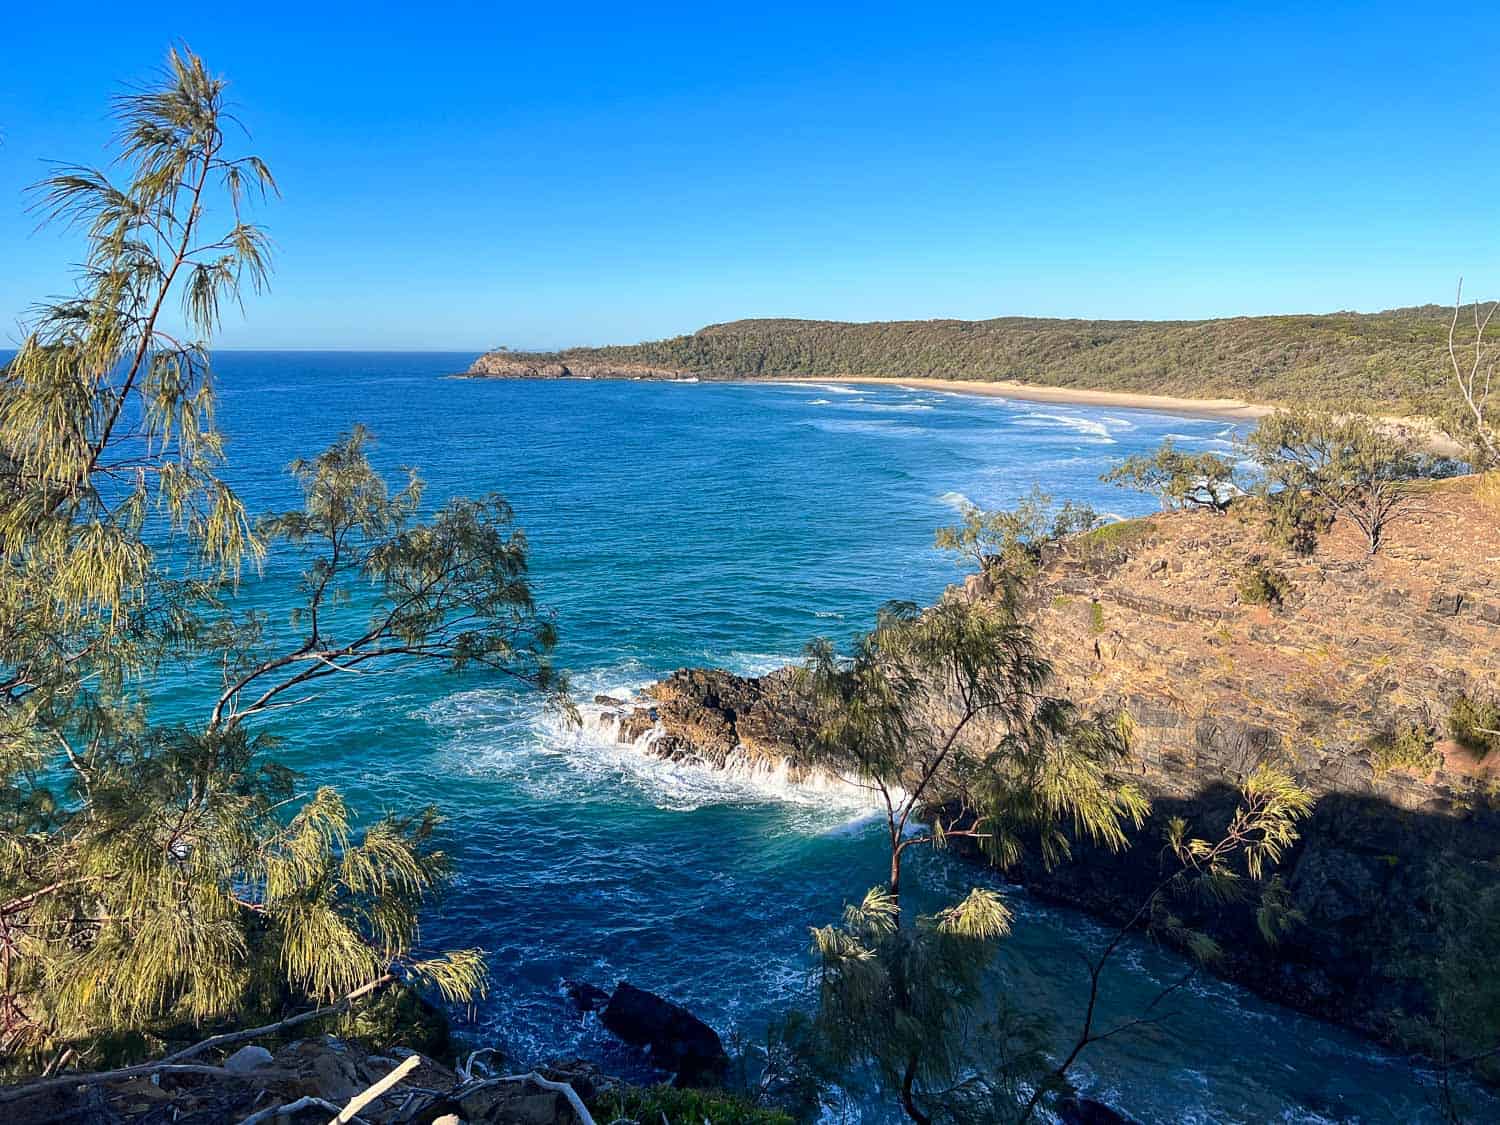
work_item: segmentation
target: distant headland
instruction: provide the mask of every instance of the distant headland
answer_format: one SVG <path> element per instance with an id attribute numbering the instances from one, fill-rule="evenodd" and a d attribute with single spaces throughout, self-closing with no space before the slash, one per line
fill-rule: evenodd
<path id="1" fill-rule="evenodd" d="M 829 379 L 913 382 L 939 380 L 1017 397 L 1253 417 L 1274 405 L 1329 406 L 1403 416 L 1439 414 L 1452 375 L 1440 364 L 1453 311 L 1436 304 L 1377 312 L 1244 317 L 1196 321 L 1129 321 L 1005 317 L 979 321 L 943 320 L 854 323 L 790 319 L 754 319 L 711 325 L 691 334 L 630 345 L 572 348 L 550 353 L 491 351 L 479 357 L 465 374 L 478 377 L 747 380 Z"/>

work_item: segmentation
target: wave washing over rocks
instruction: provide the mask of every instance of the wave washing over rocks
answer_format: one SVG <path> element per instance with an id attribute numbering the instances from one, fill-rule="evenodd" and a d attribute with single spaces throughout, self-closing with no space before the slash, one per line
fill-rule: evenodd
<path id="1" fill-rule="evenodd" d="M 784 702 L 787 670 L 777 670 L 762 676 L 740 677 L 718 669 L 682 669 L 645 689 L 644 699 L 623 695 L 598 694 L 579 708 L 578 725 L 585 735 L 612 745 L 628 746 L 643 755 L 666 762 L 703 769 L 740 780 L 771 796 L 819 794 L 856 807 L 873 807 L 876 799 L 869 788 L 787 753 L 788 736 L 795 718 L 788 718 Z"/>

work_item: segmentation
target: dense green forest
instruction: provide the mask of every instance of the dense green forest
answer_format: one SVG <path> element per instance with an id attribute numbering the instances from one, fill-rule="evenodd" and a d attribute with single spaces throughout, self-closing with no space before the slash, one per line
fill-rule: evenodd
<path id="1" fill-rule="evenodd" d="M 942 320 L 851 323 L 786 319 L 745 320 L 710 326 L 689 335 L 626 346 L 569 349 L 554 357 L 567 364 L 648 365 L 722 377 L 852 375 L 1022 381 L 1048 385 L 1208 397 L 1234 397 L 1256 402 L 1291 404 L 1338 403 L 1395 412 L 1432 413 L 1452 389 L 1445 351 L 1452 309 L 1428 305 L 1376 313 L 1243 317 L 1201 321 L 1098 321 L 1007 317 L 981 321 Z"/>

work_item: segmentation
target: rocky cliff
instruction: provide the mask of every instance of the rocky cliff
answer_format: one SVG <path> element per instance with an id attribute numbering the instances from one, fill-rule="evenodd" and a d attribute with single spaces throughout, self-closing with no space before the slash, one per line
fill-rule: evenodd
<path id="1" fill-rule="evenodd" d="M 480 356 L 464 374 L 475 377 L 506 378 L 537 378 L 668 379 L 688 377 L 689 373 L 683 370 L 632 363 L 619 363 L 606 361 L 572 360 L 565 362 L 555 356 L 497 351 Z"/>
<path id="2" fill-rule="evenodd" d="M 1319 799 L 1302 841 L 1280 868 L 1301 920 L 1275 949 L 1259 939 L 1249 907 L 1205 919 L 1233 951 L 1220 970 L 1269 997 L 1388 1040 L 1396 1037 L 1402 1014 L 1426 1010 L 1433 998 L 1420 955 L 1434 944 L 1434 879 L 1446 872 L 1465 870 L 1486 886 L 1500 881 L 1500 763 L 1483 760 L 1448 736 L 1446 715 L 1459 698 L 1492 698 L 1500 689 L 1500 514 L 1468 478 L 1431 486 L 1417 511 L 1393 528 L 1380 555 L 1368 557 L 1357 534 L 1336 526 L 1310 558 L 1269 547 L 1249 503 L 1224 515 L 1173 513 L 1114 525 L 1071 541 L 1048 560 L 1030 612 L 1059 677 L 1052 690 L 1086 705 L 1124 705 L 1136 723 L 1130 771 L 1153 797 L 1154 817 L 1131 851 L 1117 856 L 1080 848 L 1073 861 L 1050 871 L 1028 864 L 1011 874 L 1044 895 L 1110 918 L 1128 917 L 1157 877 L 1163 823 L 1177 815 L 1210 832 L 1233 810 L 1236 783 L 1263 761 L 1289 768 Z M 654 690 L 668 704 L 625 721 L 712 767 L 742 742 L 764 761 L 785 753 L 796 764 L 785 676 L 749 680 L 695 669 L 672 677 Z M 1275 575 L 1281 603 L 1259 605 L 1248 575 Z M 952 596 L 988 596 L 977 575 Z"/>

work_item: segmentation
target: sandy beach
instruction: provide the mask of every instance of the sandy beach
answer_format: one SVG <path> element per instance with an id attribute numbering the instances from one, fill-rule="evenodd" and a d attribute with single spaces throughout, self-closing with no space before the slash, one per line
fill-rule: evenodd
<path id="1" fill-rule="evenodd" d="M 1154 410 L 1177 414 L 1243 420 L 1255 420 L 1273 412 L 1273 407 L 1231 399 L 1195 398 L 1050 386 L 1002 381 L 958 380 L 931 378 L 900 378 L 842 375 L 817 378 L 777 377 L 777 382 L 814 383 L 855 383 L 912 387 L 922 389 L 995 396 L 1029 401 Z"/>
<path id="2" fill-rule="evenodd" d="M 821 378 L 783 377 L 774 381 L 793 383 L 853 383 L 898 386 L 961 393 L 995 396 L 1025 401 L 1150 410 L 1183 415 L 1253 421 L 1275 412 L 1276 407 L 1233 399 L 1196 398 L 1049 386 L 1000 381 L 957 380 L 930 378 L 898 378 L 842 375 Z M 1439 457 L 1462 458 L 1466 452 L 1464 445 L 1445 434 L 1428 418 L 1384 415 L 1378 419 L 1386 429 L 1411 431 L 1420 447 Z"/>

